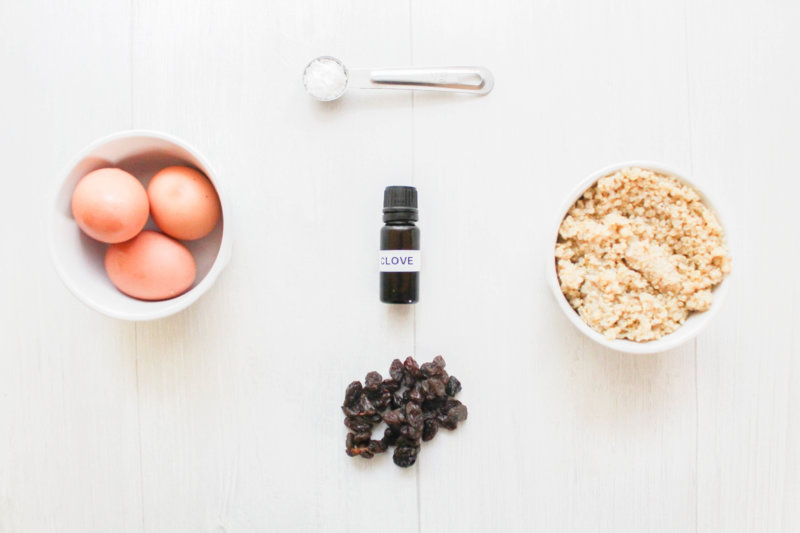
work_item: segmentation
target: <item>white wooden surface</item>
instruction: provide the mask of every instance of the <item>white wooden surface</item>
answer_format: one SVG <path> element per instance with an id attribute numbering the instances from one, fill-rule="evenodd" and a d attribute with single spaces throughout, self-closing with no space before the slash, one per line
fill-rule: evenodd
<path id="1" fill-rule="evenodd" d="M 60 532 L 453 531 L 800 531 L 800 363 L 797 210 L 800 131 L 800 4 L 793 1 L 592 2 L 440 0 L 393 2 L 326 1 L 0 0 L 0 154 L 2 183 L 0 293 L 0 533 Z M 559 313 L 543 281 L 545 233 L 562 198 L 582 176 L 604 165 L 630 158 L 658 160 L 690 171 L 725 214 L 734 252 L 733 290 L 714 323 L 695 343 L 655 356 L 629 356 L 602 350 L 582 338 Z M 233 260 L 213 290 L 188 311 L 163 321 L 135 324 L 106 319 L 68 295 L 51 267 L 43 236 L 48 194 L 62 167 L 78 149 L 103 134 L 133 127 L 165 130 L 191 141 L 213 162 L 235 203 L 236 240 Z M 397 469 L 387 454 L 370 462 L 346 458 L 340 405 L 345 385 L 373 368 L 385 373 L 392 358 L 414 353 L 423 361 L 441 352 L 462 383 L 471 418 L 460 428 L 424 445 L 417 467 Z M 331 54 L 352 65 L 484 64 L 496 74 L 496 91 L 484 98 L 398 93 L 350 94 L 335 105 L 318 105 L 303 94 L 299 73 L 309 58 Z M 425 264 L 421 303 L 414 308 L 393 308 L 378 303 L 375 261 L 382 188 L 396 182 L 419 187 Z"/>

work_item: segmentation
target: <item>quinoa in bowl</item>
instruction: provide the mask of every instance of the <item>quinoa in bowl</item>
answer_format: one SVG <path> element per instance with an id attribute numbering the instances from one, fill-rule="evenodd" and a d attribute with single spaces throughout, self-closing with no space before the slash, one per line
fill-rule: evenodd
<path id="1" fill-rule="evenodd" d="M 731 270 L 731 260 L 722 227 L 715 215 L 693 188 L 668 173 L 653 169 L 631 166 L 616 169 L 601 177 L 574 202 L 561 222 L 555 247 L 555 260 L 559 286 L 570 305 L 586 324 L 609 340 L 622 339 L 637 342 L 655 341 L 677 330 L 691 314 L 706 311 L 712 306 L 712 290 Z"/>

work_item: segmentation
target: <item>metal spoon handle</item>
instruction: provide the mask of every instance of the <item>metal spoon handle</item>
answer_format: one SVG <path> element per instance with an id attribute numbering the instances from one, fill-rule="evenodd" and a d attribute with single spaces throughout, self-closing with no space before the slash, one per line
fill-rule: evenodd
<path id="1" fill-rule="evenodd" d="M 492 90 L 494 83 L 493 76 L 488 69 L 481 67 L 394 67 L 369 69 L 365 68 L 348 70 L 348 88 L 371 89 L 400 89 L 457 92 L 472 93 L 482 95 L 487 94 Z"/>

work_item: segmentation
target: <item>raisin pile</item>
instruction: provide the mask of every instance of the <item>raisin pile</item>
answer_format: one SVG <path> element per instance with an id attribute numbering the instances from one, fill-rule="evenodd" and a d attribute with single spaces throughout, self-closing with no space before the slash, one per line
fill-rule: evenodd
<path id="1" fill-rule="evenodd" d="M 445 360 L 437 355 L 432 362 L 418 365 L 413 357 L 406 358 L 404 363 L 395 358 L 389 369 L 389 378 L 385 379 L 377 372 L 371 372 L 366 375 L 364 382 L 354 381 L 348 385 L 342 409 L 345 415 L 345 424 L 349 429 L 346 440 L 346 453 L 350 456 L 359 456 L 368 459 L 379 453 L 387 451 L 390 446 L 395 446 L 393 457 L 394 463 L 401 467 L 409 467 L 415 463 L 420 449 L 421 442 L 433 439 L 440 426 L 451 431 L 467 418 L 467 407 L 453 397 L 462 389 L 459 379 L 445 372 Z M 378 440 L 372 439 L 373 427 L 382 422 L 387 424 L 383 437 Z"/>

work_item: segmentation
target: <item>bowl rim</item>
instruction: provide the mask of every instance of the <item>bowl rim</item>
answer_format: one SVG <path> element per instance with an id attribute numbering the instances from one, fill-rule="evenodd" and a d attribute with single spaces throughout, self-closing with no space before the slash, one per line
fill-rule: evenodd
<path id="1" fill-rule="evenodd" d="M 216 281 L 219 275 L 229 262 L 232 254 L 233 242 L 232 219 L 229 199 L 213 167 L 205 156 L 191 144 L 173 135 L 151 129 L 129 129 L 115 132 L 96 139 L 79 151 L 61 170 L 53 184 L 48 203 L 50 210 L 47 227 L 47 237 L 50 256 L 60 279 L 76 298 L 92 309 L 112 318 L 131 321 L 149 321 L 166 317 L 186 309 L 199 299 Z M 147 138 L 160 140 L 173 144 L 189 153 L 200 162 L 219 197 L 224 225 L 217 255 L 209 271 L 196 286 L 176 298 L 149 303 L 157 304 L 157 308 L 152 311 L 139 312 L 123 311 L 104 304 L 88 296 L 70 276 L 63 264 L 57 251 L 55 233 L 56 215 L 60 207 L 58 202 L 61 189 L 70 172 L 85 158 L 95 150 L 111 142 L 128 138 Z"/>
<path id="2" fill-rule="evenodd" d="M 672 176 L 693 189 L 716 217 L 723 229 L 723 239 L 732 257 L 731 241 L 727 226 L 718 208 L 686 173 L 658 162 L 647 160 L 626 160 L 602 168 L 589 174 L 576 185 L 560 205 L 558 215 L 548 234 L 546 260 L 546 279 L 558 305 L 572 324 L 584 335 L 602 346 L 621 352 L 633 354 L 650 354 L 663 352 L 677 347 L 693 339 L 706 328 L 719 310 L 730 287 L 731 273 L 727 274 L 719 284 L 713 289 L 714 299 L 710 309 L 698 315 L 701 320 L 692 330 L 684 330 L 684 324 L 673 332 L 657 340 L 641 342 L 619 339 L 608 340 L 600 333 L 590 327 L 571 306 L 561 290 L 557 275 L 554 249 L 562 221 L 573 204 L 584 192 L 601 178 L 623 168 L 636 167 L 655 171 Z"/>

